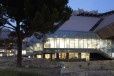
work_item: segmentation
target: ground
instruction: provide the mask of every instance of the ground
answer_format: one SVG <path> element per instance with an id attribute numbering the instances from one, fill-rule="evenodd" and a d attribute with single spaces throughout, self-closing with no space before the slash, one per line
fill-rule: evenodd
<path id="1" fill-rule="evenodd" d="M 32 59 L 27 58 L 24 58 L 23 61 L 23 67 L 21 68 L 17 68 L 15 64 L 16 59 L 14 58 L 0 58 L 0 76 L 2 75 L 3 76 L 21 76 L 19 75 L 24 76 L 61 76 L 59 75 L 64 76 L 114 76 L 114 60 L 94 61 L 89 61 L 73 62 L 68 62 L 58 61 L 60 62 L 56 61 L 52 61 L 44 59 L 37 59 L 31 58 Z"/>

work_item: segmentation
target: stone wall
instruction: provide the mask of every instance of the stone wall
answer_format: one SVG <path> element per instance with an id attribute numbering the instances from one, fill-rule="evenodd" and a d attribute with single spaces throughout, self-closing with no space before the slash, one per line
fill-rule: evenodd
<path id="1" fill-rule="evenodd" d="M 62 76 L 114 76 L 114 60 L 109 61 L 111 60 L 107 61 L 96 61 L 82 62 L 60 62 L 60 63 L 62 67 L 61 72 Z"/>
<path id="2" fill-rule="evenodd" d="M 65 73 L 60 76 L 114 76 L 114 71 L 84 71 L 82 72 L 78 72 L 66 73 Z"/>

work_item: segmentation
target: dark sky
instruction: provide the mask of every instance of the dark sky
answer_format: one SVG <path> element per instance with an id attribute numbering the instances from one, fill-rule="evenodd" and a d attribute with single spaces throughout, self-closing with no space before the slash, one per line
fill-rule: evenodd
<path id="1" fill-rule="evenodd" d="M 70 8 L 74 8 L 72 9 L 77 10 L 78 8 L 88 10 L 89 11 L 94 10 L 98 10 L 100 12 L 105 12 L 109 11 L 114 10 L 114 0 L 69 0 L 69 4 L 68 5 L 72 7 Z"/>

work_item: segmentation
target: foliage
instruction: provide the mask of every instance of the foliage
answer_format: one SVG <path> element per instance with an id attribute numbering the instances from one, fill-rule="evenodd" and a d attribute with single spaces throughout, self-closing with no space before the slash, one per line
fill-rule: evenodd
<path id="1" fill-rule="evenodd" d="M 67 5 L 68 1 L 69 0 L 3 0 L 1 1 L 0 12 L 0 26 L 5 27 L 13 30 L 11 35 L 15 37 L 17 42 L 17 48 L 18 52 L 17 57 L 17 64 L 21 66 L 22 56 L 22 40 L 27 37 L 30 36 L 36 32 L 37 32 L 41 33 L 45 35 L 47 33 L 51 32 L 55 30 L 60 26 L 67 20 L 68 20 L 72 12 L 72 9 Z M 12 24 L 12 23 L 16 22 L 16 25 Z M 5 26 L 5 24 L 7 24 L 10 26 Z M 4 9 L 1 9 L 2 8 Z"/>
<path id="2" fill-rule="evenodd" d="M 55 26 L 54 27 L 54 23 L 58 23 L 59 24 L 64 22 L 68 19 L 69 19 L 70 16 L 72 11 L 70 7 L 67 6 L 68 0 L 4 0 L 3 5 L 7 6 L 8 13 L 10 18 L 14 19 L 18 22 L 17 23 L 23 22 L 23 24 L 21 24 L 20 28 L 22 28 L 21 30 L 24 32 L 21 32 L 27 35 L 33 34 L 34 32 L 38 32 L 47 33 L 52 30 Z"/>

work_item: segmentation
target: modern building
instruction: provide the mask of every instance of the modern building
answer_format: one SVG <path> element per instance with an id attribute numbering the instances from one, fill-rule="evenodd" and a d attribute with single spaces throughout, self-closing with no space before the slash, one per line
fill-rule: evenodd
<path id="1" fill-rule="evenodd" d="M 71 16 L 69 20 L 64 23 L 58 30 L 53 33 L 49 34 L 46 35 L 46 42 L 44 43 L 40 42 L 42 41 L 35 38 L 37 37 L 32 36 L 23 40 L 23 55 L 25 55 L 28 57 L 44 58 L 48 59 L 59 60 L 74 60 L 72 61 L 81 60 L 87 61 L 92 60 L 113 59 L 114 55 L 114 32 L 114 11 L 112 11 L 104 13 L 99 13 L 96 11 L 92 11 L 88 12 L 81 9 L 77 10 L 79 11 L 74 11 Z"/>
<path id="2" fill-rule="evenodd" d="M 85 61 L 92 60 L 97 60 L 108 59 L 112 59 L 114 56 L 114 49 L 113 51 L 114 43 L 113 39 L 114 37 L 114 11 L 112 11 L 104 13 L 99 13 L 96 11 L 92 11 L 88 12 L 80 9 L 78 11 L 74 11 L 72 15 L 69 20 L 64 23 L 59 29 L 52 34 L 49 34 L 48 33 L 46 42 L 45 42 L 43 46 L 42 43 L 38 41 L 38 43 L 36 40 L 34 44 L 27 48 L 27 53 L 31 51 L 32 54 L 31 57 L 44 58 L 49 59 L 72 60 L 87 60 Z M 32 39 L 32 43 L 34 39 L 35 38 Z"/>

